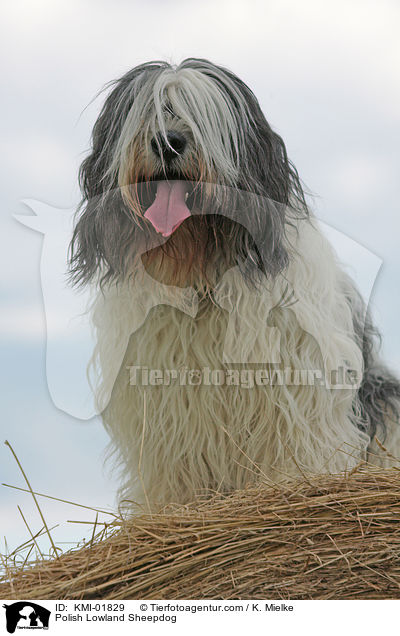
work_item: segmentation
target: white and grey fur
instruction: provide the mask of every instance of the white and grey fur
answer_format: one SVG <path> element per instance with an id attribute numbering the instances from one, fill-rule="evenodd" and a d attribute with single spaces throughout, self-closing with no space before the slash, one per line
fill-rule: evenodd
<path id="1" fill-rule="evenodd" d="M 354 285 L 342 269 L 308 207 L 297 171 L 288 159 L 283 141 L 269 126 L 252 91 L 231 72 L 204 59 L 189 58 L 176 67 L 164 62 L 151 62 L 136 67 L 114 83 L 93 130 L 91 152 L 81 165 L 80 178 L 83 196 L 71 245 L 71 277 L 75 284 L 88 284 L 99 288 L 92 312 L 98 342 L 92 363 L 103 420 L 122 473 L 121 496 L 151 506 L 172 501 L 188 502 L 199 492 L 239 489 L 254 479 L 278 480 L 308 472 L 317 473 L 347 471 L 363 460 L 390 466 L 400 454 L 400 384 L 378 358 L 378 334 Z M 352 387 L 265 385 L 248 389 L 241 386 L 130 386 L 127 367 L 134 364 L 152 369 L 253 368 L 250 352 L 255 350 L 260 360 L 271 360 L 271 329 L 279 330 L 281 364 L 295 368 L 332 370 L 343 365 L 354 370 L 360 380 Z M 161 240 L 143 214 L 154 198 L 156 183 L 165 179 L 191 182 L 187 202 L 193 214 L 166 240 Z M 189 288 L 198 303 L 187 309 L 180 304 Z M 281 301 L 288 289 L 295 301 L 286 306 Z M 237 356 L 229 360 L 228 350 Z"/>

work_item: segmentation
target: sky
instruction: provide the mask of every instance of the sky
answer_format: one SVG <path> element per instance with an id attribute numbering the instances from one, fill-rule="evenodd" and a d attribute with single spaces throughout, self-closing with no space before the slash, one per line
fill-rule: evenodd
<path id="1" fill-rule="evenodd" d="M 39 201 L 55 209 L 74 209 L 78 202 L 77 170 L 89 147 L 90 133 L 103 99 L 95 97 L 103 86 L 139 63 L 158 58 L 178 63 L 186 57 L 204 57 L 231 69 L 253 89 L 271 126 L 284 138 L 288 153 L 310 193 L 314 213 L 325 223 L 340 254 L 364 291 L 379 269 L 370 301 L 373 314 L 384 336 L 383 356 L 400 374 L 400 342 L 398 335 L 400 257 L 398 247 L 399 222 L 400 98 L 400 42 L 398 36 L 400 5 L 394 0 L 301 0 L 229 0 L 114 1 L 8 0 L 2 2 L 0 36 L 2 75 L 0 181 L 0 260 L 0 327 L 2 412 L 0 441 L 10 441 L 35 491 L 112 511 L 117 480 L 102 466 L 107 437 L 98 418 L 83 421 L 61 411 L 52 401 L 46 375 L 46 317 L 40 273 L 43 235 L 19 223 L 13 216 L 33 213 L 22 201 Z M 0 486 L 0 539 L 6 535 L 9 550 L 28 538 L 18 505 L 34 531 L 40 530 L 41 521 L 29 494 Z M 67 521 L 94 521 L 94 512 L 41 498 L 41 505 L 49 525 L 60 524 L 54 531 L 56 541 L 77 541 L 88 534 L 87 525 Z M 0 482 L 25 488 L 23 477 L 9 448 L 0 442 Z"/>

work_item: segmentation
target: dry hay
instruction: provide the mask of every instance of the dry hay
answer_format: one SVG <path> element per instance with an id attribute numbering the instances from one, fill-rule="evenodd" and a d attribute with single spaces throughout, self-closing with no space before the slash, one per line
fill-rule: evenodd
<path id="1" fill-rule="evenodd" d="M 98 534 L 86 547 L 68 552 L 56 559 L 17 566 L 8 561 L 6 574 L 0 581 L 0 597 L 14 599 L 260 599 L 400 599 L 400 474 L 398 470 L 366 469 L 362 467 L 355 473 L 343 476 L 314 476 L 272 487 L 261 485 L 236 492 L 226 497 L 219 495 L 184 506 L 169 506 L 160 514 L 144 514 L 127 521 L 120 520 Z"/>

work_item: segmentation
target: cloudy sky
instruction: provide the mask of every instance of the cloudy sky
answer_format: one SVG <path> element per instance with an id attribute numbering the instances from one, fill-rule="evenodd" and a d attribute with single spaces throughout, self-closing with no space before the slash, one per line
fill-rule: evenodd
<path id="1" fill-rule="evenodd" d="M 339 234 L 365 248 L 383 262 L 371 298 L 372 311 L 384 335 L 384 356 L 400 374 L 400 343 L 398 331 L 400 257 L 398 247 L 399 222 L 400 98 L 400 44 L 398 36 L 400 5 L 394 0 L 263 0 L 202 0 L 93 1 L 87 0 L 4 0 L 1 11 L 2 83 L 1 118 L 0 224 L 2 240 L 0 278 L 1 300 L 0 327 L 2 412 L 1 439 L 10 441 L 36 491 L 85 504 L 112 508 L 116 483 L 102 468 L 102 452 L 108 440 L 98 420 L 80 421 L 58 410 L 50 399 L 45 366 L 46 324 L 40 276 L 42 235 L 18 223 L 12 215 L 31 213 L 20 201 L 28 199 L 43 202 L 55 208 L 72 209 L 79 200 L 76 178 L 78 166 L 88 147 L 90 132 L 102 102 L 93 98 L 104 84 L 141 62 L 159 58 L 177 62 L 188 56 L 205 57 L 230 68 L 254 90 L 271 125 L 284 137 L 289 155 L 312 194 L 316 215 Z M 40 521 L 28 495 L 5 487 L 0 488 L 0 533 L 12 548 L 28 536 L 16 505 L 20 505 L 34 532 L 40 529 Z M 77 540 L 87 532 L 84 525 L 68 524 L 66 520 L 92 520 L 93 513 L 42 499 L 43 509 L 49 524 L 61 523 L 55 534 L 57 541 Z M 23 479 L 8 447 L 0 445 L 0 481 L 23 487 Z M 363 287 L 368 265 L 360 250 L 344 240 L 343 256 Z"/>

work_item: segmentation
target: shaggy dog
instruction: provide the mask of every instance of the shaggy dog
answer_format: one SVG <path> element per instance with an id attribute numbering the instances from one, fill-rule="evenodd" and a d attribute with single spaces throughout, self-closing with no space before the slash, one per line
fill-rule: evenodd
<path id="1" fill-rule="evenodd" d="M 385 466 L 400 454 L 400 385 L 377 358 L 377 333 L 353 284 L 341 268 L 308 207 L 297 171 L 288 159 L 283 141 L 269 126 L 252 91 L 230 71 L 202 59 L 189 58 L 176 67 L 162 61 L 137 66 L 114 83 L 92 132 L 92 150 L 81 166 L 80 179 L 83 196 L 71 245 L 71 277 L 76 284 L 90 284 L 97 294 L 91 311 L 98 341 L 91 365 L 98 405 L 124 477 L 120 496 L 152 506 L 172 501 L 188 502 L 199 492 L 238 490 L 257 477 L 272 482 L 305 473 L 343 472 L 368 459 Z"/>

